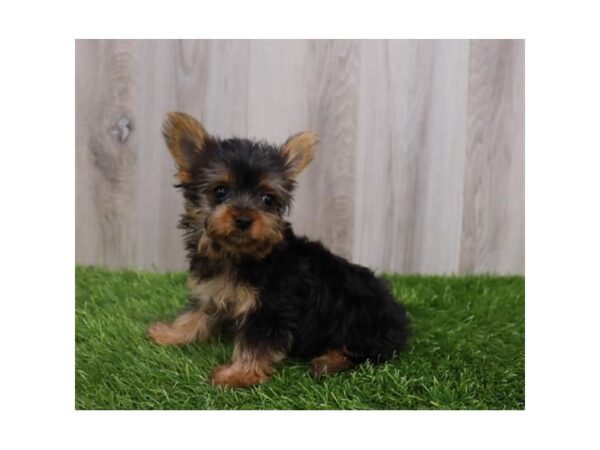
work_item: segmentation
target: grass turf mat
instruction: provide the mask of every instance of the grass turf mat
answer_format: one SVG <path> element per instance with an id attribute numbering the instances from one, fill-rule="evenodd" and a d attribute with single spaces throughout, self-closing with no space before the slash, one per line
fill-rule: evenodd
<path id="1" fill-rule="evenodd" d="M 414 335 L 408 350 L 392 361 L 380 366 L 365 364 L 353 370 L 316 381 L 309 376 L 306 361 L 284 360 L 269 383 L 246 390 L 219 390 L 209 385 L 207 380 L 214 366 L 229 361 L 233 342 L 219 337 L 207 343 L 182 347 L 161 347 L 150 342 L 145 333 L 149 323 L 158 319 L 169 320 L 185 305 L 186 292 L 184 272 L 163 274 L 76 267 L 76 409 L 524 409 L 524 277 L 473 276 L 451 277 L 386 275 L 393 287 L 394 295 L 405 303 L 413 321 Z"/>

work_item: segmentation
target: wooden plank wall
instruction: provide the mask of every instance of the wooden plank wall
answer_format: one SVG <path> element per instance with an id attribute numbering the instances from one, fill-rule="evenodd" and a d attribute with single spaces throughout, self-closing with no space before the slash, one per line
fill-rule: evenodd
<path id="1" fill-rule="evenodd" d="M 183 205 L 178 192 L 173 187 L 173 166 L 159 131 L 166 111 L 183 110 L 198 117 L 212 134 L 262 138 L 282 143 L 288 135 L 308 128 L 319 132 L 322 141 L 313 165 L 302 174 L 291 219 L 297 231 L 321 240 L 338 253 L 378 270 L 410 273 L 524 273 L 524 41 L 413 40 L 407 41 L 286 40 L 102 41 L 76 41 L 76 262 L 83 264 L 163 270 L 185 269 L 180 233 L 175 227 Z"/>

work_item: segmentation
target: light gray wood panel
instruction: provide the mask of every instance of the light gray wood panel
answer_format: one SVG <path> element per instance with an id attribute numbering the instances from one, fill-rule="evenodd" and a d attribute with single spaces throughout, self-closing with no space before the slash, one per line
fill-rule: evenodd
<path id="1" fill-rule="evenodd" d="M 462 176 L 464 165 L 464 152 L 469 41 L 364 41 L 362 45 L 362 60 L 355 218 L 354 259 L 379 270 L 407 272 L 455 272 L 458 268 L 462 214 Z"/>
<path id="2" fill-rule="evenodd" d="M 247 113 L 248 137 L 256 139 L 262 139 L 278 145 L 283 143 L 291 135 L 309 128 L 308 104 L 309 48 L 309 42 L 305 40 L 254 40 L 250 42 L 249 54 L 248 109 Z"/>
<path id="3" fill-rule="evenodd" d="M 207 65 L 206 93 L 200 119 L 210 133 L 223 137 L 237 136 L 242 137 L 247 136 L 248 112 L 248 102 L 249 92 L 248 88 L 249 72 L 249 41 L 228 40 L 209 41 L 208 59 L 205 64 Z M 192 90 L 182 92 L 190 94 Z"/>
<path id="4" fill-rule="evenodd" d="M 351 258 L 354 220 L 354 203 L 355 161 L 357 138 L 358 89 L 360 64 L 359 41 L 335 40 L 337 41 L 309 41 L 309 54 L 306 62 L 308 69 L 308 113 L 309 127 L 319 134 L 320 142 L 313 163 L 300 178 L 295 210 L 292 215 L 293 222 L 298 232 L 323 241 L 336 253 Z"/>
<path id="5" fill-rule="evenodd" d="M 524 41 L 472 41 L 470 52 L 469 86 L 463 228 L 461 248 L 460 271 L 467 272 L 523 273 L 524 269 Z"/>
<path id="6" fill-rule="evenodd" d="M 200 117 L 203 111 L 206 88 L 208 51 L 209 42 L 204 41 L 142 41 L 141 47 L 142 61 L 140 69 L 140 114 L 143 115 L 140 146 L 140 201 L 142 205 L 139 212 L 140 234 L 141 239 L 138 244 L 138 259 L 141 266 L 161 270 L 185 268 L 185 261 L 180 232 L 177 228 L 178 219 L 183 210 L 181 195 L 173 186 L 176 182 L 174 165 L 161 134 L 161 126 L 167 111 L 182 110 Z"/>
<path id="7" fill-rule="evenodd" d="M 460 239 L 462 231 L 463 182 L 465 154 L 469 42 L 465 40 L 459 41 L 445 40 L 428 42 L 432 44 L 431 57 L 431 72 L 429 108 L 424 125 L 422 140 L 415 149 L 419 154 L 419 181 L 413 205 L 413 212 L 416 218 L 414 230 L 414 244 L 411 263 L 407 271 L 421 273 L 457 273 L 460 255 Z"/>
<path id="8" fill-rule="evenodd" d="M 136 41 L 78 41 L 76 45 L 76 257 L 77 263 L 174 271 L 186 267 L 180 231 L 176 227 L 182 208 L 181 194 L 174 189 L 174 166 L 159 131 L 166 111 L 183 110 L 199 118 L 212 134 L 266 139 L 279 145 L 291 134 L 310 128 L 320 134 L 321 142 L 313 164 L 301 175 L 291 218 L 297 232 L 321 240 L 334 251 L 380 271 L 441 273 L 458 272 L 524 273 L 524 47 L 521 41 L 461 41 L 183 40 Z"/>
<path id="9" fill-rule="evenodd" d="M 395 245 L 396 234 L 392 232 L 392 220 L 393 208 L 390 182 L 397 178 L 389 176 L 392 167 L 390 159 L 394 154 L 391 149 L 397 139 L 395 122 L 391 117 L 389 82 L 390 75 L 388 59 L 388 43 L 384 41 L 364 41 L 361 46 L 360 111 L 359 109 L 358 150 L 356 163 L 357 177 L 355 193 L 355 233 L 353 245 L 353 259 L 372 268 L 381 270 L 390 266 L 390 258 L 389 247 Z M 387 245 L 380 245 L 383 239 L 387 240 Z"/>
<path id="10" fill-rule="evenodd" d="M 78 205 L 76 216 L 76 249 L 78 261 L 85 263 L 121 267 L 135 265 L 134 251 L 136 227 L 134 211 L 137 205 L 135 179 L 137 167 L 137 140 L 135 112 L 137 93 L 138 43 L 134 41 L 78 41 L 76 45 L 77 70 L 76 99 L 76 150 Z"/>
<path id="11" fill-rule="evenodd" d="M 92 41 L 77 41 L 75 48 L 76 91 L 75 140 L 76 145 L 75 160 L 76 168 L 75 172 L 76 218 L 75 235 L 76 261 L 82 264 L 98 264 L 102 250 L 99 245 L 98 238 L 101 232 L 97 221 L 93 220 L 94 213 L 92 199 L 94 184 L 88 172 L 92 162 L 87 150 L 89 137 L 89 128 L 93 118 L 90 104 L 94 101 L 93 94 L 99 81 L 96 68 L 100 53 L 100 44 Z"/>

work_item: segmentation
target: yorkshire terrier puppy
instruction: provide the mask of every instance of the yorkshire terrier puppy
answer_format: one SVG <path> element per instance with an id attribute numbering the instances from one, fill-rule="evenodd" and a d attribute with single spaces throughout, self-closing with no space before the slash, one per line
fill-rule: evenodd
<path id="1" fill-rule="evenodd" d="M 208 134 L 197 120 L 185 113 L 170 113 L 164 123 L 163 134 L 176 165 L 179 182 L 185 201 L 185 212 L 180 221 L 189 260 L 189 307 L 171 323 L 153 323 L 148 330 L 149 336 L 160 345 L 180 345 L 203 341 L 221 328 L 233 331 L 235 340 L 231 363 L 215 367 L 211 377 L 212 384 L 221 386 L 246 387 L 265 382 L 278 362 L 288 356 L 311 359 L 311 373 L 317 377 L 345 370 L 368 360 L 376 364 L 388 360 L 405 347 L 409 334 L 409 320 L 403 306 L 395 300 L 385 284 L 368 269 L 333 254 L 320 243 L 296 236 L 283 215 L 290 209 L 296 179 L 313 158 L 318 136 L 308 131 L 291 136 L 281 147 L 245 139 L 219 139 Z"/>

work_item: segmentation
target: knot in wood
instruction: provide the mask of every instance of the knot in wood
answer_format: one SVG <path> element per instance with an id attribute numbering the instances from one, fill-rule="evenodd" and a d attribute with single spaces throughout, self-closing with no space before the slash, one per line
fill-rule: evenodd
<path id="1" fill-rule="evenodd" d="M 111 128 L 110 133 L 115 136 L 118 141 L 122 143 L 126 141 L 128 137 L 132 130 L 131 122 L 129 118 L 124 116 L 120 116 L 117 120 L 114 126 Z"/>

